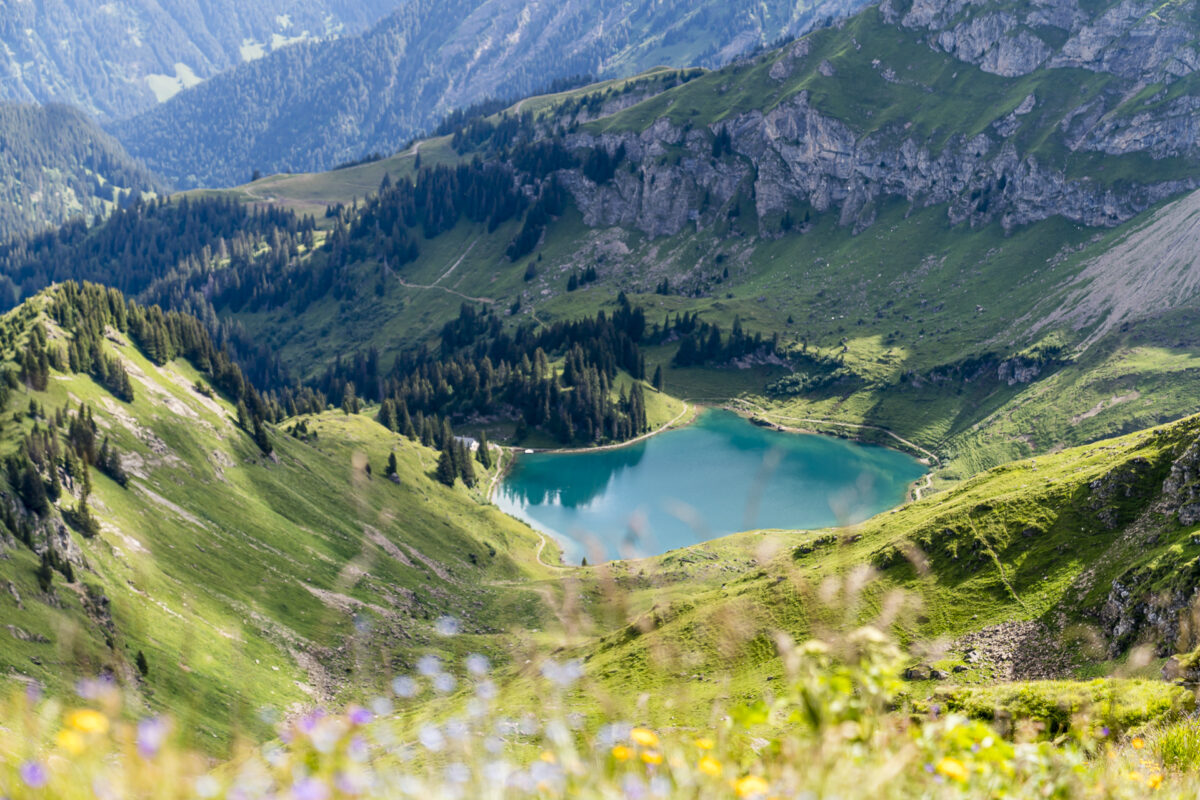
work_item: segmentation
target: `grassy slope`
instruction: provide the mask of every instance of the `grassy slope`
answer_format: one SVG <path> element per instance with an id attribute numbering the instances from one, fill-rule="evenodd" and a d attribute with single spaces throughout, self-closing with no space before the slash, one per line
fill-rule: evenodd
<path id="1" fill-rule="evenodd" d="M 183 362 L 157 368 L 129 344 L 114 344 L 135 377 L 136 401 L 127 406 L 84 376 L 55 375 L 47 392 L 34 397 L 48 409 L 83 400 L 94 408 L 98 423 L 126 455 L 126 467 L 135 476 L 126 490 L 97 475 L 94 503 L 104 534 L 90 542 L 73 535 L 90 568 L 76 570 L 81 584 L 69 586 L 57 575 L 53 598 L 40 596 L 33 575 L 35 557 L 23 548 L 4 547 L 0 581 L 12 581 L 24 601 L 19 610 L 6 592 L 0 603 L 4 623 L 50 640 L 44 643 L 13 640 L 0 649 L 0 672 L 33 677 L 60 691 L 79 675 L 110 669 L 132 680 L 134 655 L 144 650 L 150 665 L 149 679 L 135 682 L 145 704 L 187 711 L 202 747 L 226 741 L 235 728 L 264 731 L 264 715 L 358 693 L 413 663 L 417 652 L 444 647 L 431 628 L 444 613 L 461 618 L 467 635 L 453 646 L 489 651 L 502 663 L 510 629 L 542 626 L 539 597 L 514 583 L 539 570 L 531 555 L 539 540 L 532 531 L 483 503 L 483 490 L 447 489 L 432 479 L 437 454 L 397 438 L 367 417 L 331 413 L 308 420 L 320 436 L 313 444 L 274 434 L 278 462 L 265 458 L 233 424 L 227 403 L 205 399 L 190 387 L 198 376 Z M 96 623 L 83 612 L 80 600 L 85 584 L 109 597 L 113 626 L 111 651 Z M 397 452 L 401 481 L 398 486 L 382 477 L 388 451 Z M 32 422 L 5 426 L 5 448 Z M 374 479 L 355 466 L 362 453 L 373 467 Z M 18 392 L 13 407 L 25 408 L 29 398 Z"/>
<path id="2" fill-rule="evenodd" d="M 1200 559 L 1195 526 L 1182 527 L 1155 508 L 1170 465 L 1200 433 L 1200 417 L 989 471 L 953 489 L 877 517 L 854 529 L 800 533 L 769 531 L 746 533 L 650 559 L 587 570 L 578 590 L 580 612 L 570 653 L 583 657 L 601 689 L 578 702 L 598 708 L 612 698 L 643 690 L 648 716 L 672 725 L 702 725 L 714 701 L 754 699 L 782 669 L 775 655 L 774 637 L 781 632 L 798 640 L 868 622 L 891 626 L 907 647 L 943 669 L 964 664 L 961 648 L 948 647 L 952 640 L 983 627 L 1033 619 L 1048 625 L 1069 666 L 1087 678 L 1121 669 L 1103 650 L 1109 634 L 1098 615 L 1115 579 L 1150 596 L 1178 585 Z M 952 676 L 954 684 L 992 684 L 997 664 L 984 662 Z M 1093 484 L 1120 488 L 1111 498 Z M 917 683 L 912 691 L 926 693 L 932 685 Z M 862 570 L 872 566 L 874 580 Z"/>

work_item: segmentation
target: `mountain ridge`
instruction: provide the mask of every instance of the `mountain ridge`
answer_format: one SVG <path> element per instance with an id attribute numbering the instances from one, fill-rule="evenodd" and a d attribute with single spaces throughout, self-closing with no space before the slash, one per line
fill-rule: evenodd
<path id="1" fill-rule="evenodd" d="M 275 0 L 251 3 L 205 0 L 162 3 L 157 0 L 122 0 L 100 4 L 77 0 L 52 4 L 7 2 L 0 26 L 0 99 L 24 102 L 72 104 L 105 121 L 121 118 L 152 107 L 157 101 L 251 58 L 285 45 L 288 40 L 329 36 L 341 30 L 356 31 L 379 19 L 393 4 L 390 0 L 320 0 L 316 3 Z"/>
<path id="2" fill-rule="evenodd" d="M 109 126 L 134 154 L 184 188 L 242 183 L 252 172 L 325 170 L 373 152 L 395 152 L 406 142 L 434 127 L 443 115 L 486 99 L 526 94 L 559 79 L 581 74 L 621 78 L 664 63 L 681 68 L 708 61 L 723 61 L 856 8 L 856 0 L 823 0 L 810 6 L 771 0 L 765 3 L 720 3 L 648 2 L 546 5 L 515 0 L 455 0 L 451 3 L 416 0 L 360 36 L 284 50 L 188 92 L 136 118 Z"/>

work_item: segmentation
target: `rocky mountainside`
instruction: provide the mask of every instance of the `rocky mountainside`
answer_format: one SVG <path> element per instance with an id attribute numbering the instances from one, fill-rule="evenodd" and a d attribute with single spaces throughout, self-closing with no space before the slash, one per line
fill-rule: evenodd
<path id="1" fill-rule="evenodd" d="M 160 182 L 126 153 L 119 143 L 78 111 L 65 106 L 53 105 L 45 107 L 0 103 L 0 238 L 56 226 L 75 216 L 103 216 L 114 208 L 159 189 Z"/>
<path id="2" fill-rule="evenodd" d="M 181 90 L 231 67 L 270 52 L 291 42 L 358 32 L 396 7 L 399 0 L 259 0 L 249 3 L 232 0 L 184 0 L 180 2 L 134 0 L 100 3 L 82 0 L 46 3 L 17 0 L 5 3 L 0 16 L 0 99 L 42 103 L 54 102 L 75 105 L 103 119 L 121 118 L 145 109 Z"/>
<path id="3" fill-rule="evenodd" d="M 1154 5 L 1126 3 L 1090 13 L 1073 0 L 1033 6 L 1020 18 L 992 3 L 915 5 L 903 10 L 889 1 L 830 31 L 821 31 L 757 62 L 708 75 L 647 108 L 633 110 L 568 138 L 568 148 L 620 150 L 632 164 L 603 187 L 570 175 L 566 179 L 590 226 L 630 225 L 652 236 L 675 235 L 696 220 L 703 226 L 739 195 L 750 198 L 759 218 L 805 208 L 836 211 L 842 224 L 861 231 L 872 223 L 880 202 L 898 198 L 917 207 L 947 204 L 949 220 L 977 225 L 996 219 L 1008 229 L 1057 215 L 1091 227 L 1120 224 L 1158 201 L 1197 186 L 1200 145 L 1194 111 L 1200 99 L 1194 89 L 1198 28 L 1192 3 L 1172 4 L 1150 15 Z M 712 137 L 720 131 L 729 135 L 728 159 L 712 160 Z"/>
<path id="4" fill-rule="evenodd" d="M 548 86 L 554 80 L 585 74 L 601 77 L 630 75 L 655 66 L 718 65 L 777 40 L 805 32 L 819 22 L 850 13 L 862 4 L 856 0 L 737 2 L 658 0 L 544 3 L 527 0 L 414 0 L 365 34 L 319 45 L 291 48 L 238 69 L 113 128 L 133 153 L 184 187 L 241 183 L 257 168 L 264 173 L 325 170 L 375 151 L 394 152 L 406 141 L 429 130 L 446 113 L 488 98 L 516 98 Z"/>

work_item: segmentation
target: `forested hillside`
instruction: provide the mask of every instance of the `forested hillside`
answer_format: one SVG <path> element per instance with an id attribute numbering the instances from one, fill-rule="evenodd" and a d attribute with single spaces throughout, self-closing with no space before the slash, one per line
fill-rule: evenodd
<path id="1" fill-rule="evenodd" d="M 67 0 L 55 3 L 6 2 L 0 20 L 0 100 L 69 104 L 107 121 L 137 113 L 191 85 L 292 42 L 360 31 L 396 7 L 395 0 L 257 0 L 251 3 L 228 0 L 184 0 L 180 2 L 137 0 L 97 3 L 86 0 Z"/>
<path id="2" fill-rule="evenodd" d="M 93 219 L 160 189 L 160 181 L 127 154 L 119 143 L 76 110 L 61 105 L 39 106 L 0 103 L 0 240 L 18 233 L 40 231 L 55 227 L 74 217 Z"/>
<path id="3" fill-rule="evenodd" d="M 443 486 L 437 451 L 405 438 L 354 410 L 306 414 L 276 428 L 274 401 L 256 391 L 195 319 L 129 303 L 115 290 L 68 283 L 31 300 L 0 320 L 3 356 L 0 517 L 0 581 L 6 645 L 0 649 L 0 671 L 36 680 L 55 694 L 69 690 L 75 677 L 105 675 L 123 684 L 142 710 L 194 709 L 188 740 L 204 750 L 224 750 L 234 734 L 270 730 L 264 707 L 281 714 L 299 704 L 330 702 L 377 689 L 433 642 L 438 618 L 450 614 L 458 619 L 481 649 L 511 626 L 539 627 L 542 613 L 536 594 L 505 583 L 537 575 L 532 531 L 483 505 L 482 487 L 470 490 L 453 473 Z M 462 468 L 485 483 L 491 470 L 470 456 Z"/>
<path id="4" fill-rule="evenodd" d="M 543 3 L 490 0 L 412 0 L 367 33 L 327 43 L 290 47 L 182 94 L 167 103 L 112 128 L 134 154 L 182 187 L 239 184 L 257 170 L 265 174 L 329 169 L 375 152 L 390 153 L 434 127 L 442 115 L 490 98 L 517 98 L 572 76 L 624 77 L 660 65 L 679 67 L 719 65 L 782 38 L 803 33 L 823 21 L 845 15 L 862 4 L 848 0 L 819 0 L 815 2 L 693 2 L 657 0 Z"/>

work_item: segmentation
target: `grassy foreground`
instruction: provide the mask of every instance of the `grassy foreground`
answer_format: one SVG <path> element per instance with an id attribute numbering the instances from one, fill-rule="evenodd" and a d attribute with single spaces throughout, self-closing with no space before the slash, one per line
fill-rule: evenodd
<path id="1" fill-rule="evenodd" d="M 875 628 L 864 628 L 836 640 L 796 643 L 781 635 L 776 643 L 787 670 L 786 680 L 751 704 L 712 707 L 710 725 L 660 730 L 646 724 L 639 699 L 625 695 L 597 725 L 572 711 L 575 696 L 589 691 L 580 663 L 540 660 L 540 703 L 507 716 L 485 658 L 470 655 L 462 665 L 423 660 L 416 675 L 395 680 L 391 691 L 339 715 L 316 710 L 281 727 L 278 738 L 263 747 L 245 746 L 233 759 L 215 765 L 174 745 L 179 730 L 170 718 L 150 717 L 134 722 L 121 716 L 121 692 L 110 684 L 88 683 L 70 702 L 41 701 L 34 690 L 15 696 L 5 705 L 0 734 L 0 789 L 7 797 L 285 798 L 324 800 L 332 798 L 750 798 L 837 797 L 843 798 L 1060 797 L 1130 798 L 1195 796 L 1200 780 L 1191 771 L 1200 759 L 1196 722 L 1183 713 L 1195 704 L 1189 692 L 1164 684 L 1136 690 L 1161 712 L 1154 722 L 1129 731 L 1103 702 L 1078 708 L 1067 731 L 1051 742 L 1034 723 L 1018 725 L 1005 737 L 988 723 L 936 707 L 921 709 L 907 702 L 898 673 L 905 659 L 897 647 Z M 447 697 L 460 680 L 466 687 Z"/>

